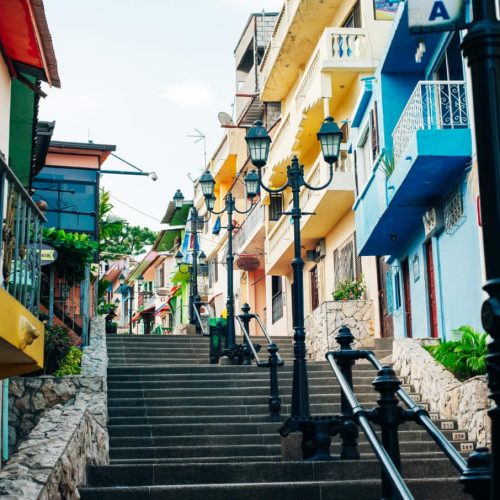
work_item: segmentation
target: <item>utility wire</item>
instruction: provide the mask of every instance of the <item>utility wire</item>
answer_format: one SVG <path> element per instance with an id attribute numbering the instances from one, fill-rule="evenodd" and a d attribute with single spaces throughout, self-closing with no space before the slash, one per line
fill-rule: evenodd
<path id="1" fill-rule="evenodd" d="M 110 194 L 110 197 L 115 200 L 129 208 L 139 213 L 156 221 L 161 223 L 161 220 L 136 208 L 117 198 L 113 195 Z"/>

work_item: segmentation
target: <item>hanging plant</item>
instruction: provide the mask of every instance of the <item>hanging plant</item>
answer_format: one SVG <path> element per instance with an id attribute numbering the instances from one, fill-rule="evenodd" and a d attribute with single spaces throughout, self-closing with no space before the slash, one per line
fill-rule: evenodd
<path id="1" fill-rule="evenodd" d="M 94 262 L 94 256 L 97 249 L 97 243 L 91 240 L 89 235 L 84 233 L 68 233 L 61 229 L 50 228 L 44 229 L 43 236 L 43 242 L 57 249 L 58 257 L 54 263 L 55 267 L 60 273 L 70 277 L 76 282 L 84 280 L 85 266 Z"/>

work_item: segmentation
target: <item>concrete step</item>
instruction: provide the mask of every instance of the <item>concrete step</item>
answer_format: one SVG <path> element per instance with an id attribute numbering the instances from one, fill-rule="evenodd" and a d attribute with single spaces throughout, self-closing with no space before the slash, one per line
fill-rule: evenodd
<path id="1" fill-rule="evenodd" d="M 130 486 L 151 485 L 188 484 L 250 482 L 258 483 L 269 482 L 283 482 L 293 477 L 294 482 L 311 481 L 324 481 L 334 478 L 338 480 L 354 480 L 359 477 L 378 479 L 381 474 L 381 467 L 378 461 L 361 460 L 357 461 L 312 462 L 281 462 L 275 463 L 263 462 L 226 464 L 223 468 L 218 464 L 179 464 L 90 466 L 87 471 L 88 484 L 95 486 L 111 486 L 116 484 Z M 404 478 L 435 477 L 453 477 L 458 475 L 446 458 L 410 459 L 404 466 Z"/>
<path id="2" fill-rule="evenodd" d="M 257 405 L 267 401 L 268 396 L 264 390 L 262 396 L 256 395 L 245 395 L 229 396 L 220 391 L 218 395 L 209 395 L 199 394 L 195 396 L 150 396 L 142 398 L 134 397 L 133 391 L 130 391 L 130 397 L 122 397 L 110 396 L 108 400 L 108 407 L 145 407 L 150 408 L 160 406 L 188 406 L 192 407 L 207 406 L 219 406 L 234 407 L 242 405 L 247 406 Z M 310 394 L 311 404 L 329 404 L 340 403 L 340 393 L 328 393 L 314 394 Z M 355 395 L 360 403 L 370 403 L 375 404 L 378 395 L 374 393 L 360 394 Z M 282 404 L 286 404 L 291 403 L 291 395 L 287 394 L 281 396 Z"/>
<path id="3" fill-rule="evenodd" d="M 241 444 L 238 436 L 231 436 L 230 441 L 221 436 L 215 436 L 210 440 L 208 436 L 198 437 L 200 441 L 196 443 L 196 437 L 183 437 L 181 441 L 176 437 L 130 438 L 117 438 L 117 442 L 124 445 L 119 447 L 115 442 L 110 448 L 110 459 L 137 458 L 183 458 L 187 461 L 193 457 L 233 456 L 237 462 L 237 457 L 251 455 L 264 456 L 268 455 L 277 456 L 281 454 L 280 435 L 273 435 L 257 444 L 248 437 L 248 443 L 243 438 Z M 431 452 L 443 454 L 434 442 L 426 441 L 400 441 L 400 448 L 407 453 L 426 453 Z M 375 458 L 370 445 L 365 441 L 360 441 L 358 447 L 360 454 L 365 458 Z M 332 456 L 339 455 L 340 451 L 340 442 L 333 442 L 331 448 Z M 452 443 L 460 452 L 461 443 Z"/>
<path id="4" fill-rule="evenodd" d="M 158 406 L 150 407 L 134 406 L 113 406 L 108 408 L 109 417 L 122 416 L 192 416 L 197 414 L 202 415 L 216 415 L 221 419 L 226 420 L 234 415 L 258 415 L 263 419 L 268 418 L 269 414 L 268 406 L 267 403 L 245 406 L 229 406 L 225 405 L 217 406 L 212 405 L 208 406 L 197 406 L 194 412 L 192 406 Z M 311 414 L 316 415 L 326 415 L 337 414 L 340 410 L 340 404 L 314 404 L 310 404 Z M 285 403 L 282 407 L 282 415 L 289 415 L 291 411 L 291 405 Z"/>
<path id="5" fill-rule="evenodd" d="M 371 480 L 343 481 L 315 481 L 291 482 L 212 484 L 188 485 L 171 485 L 122 487 L 82 488 L 80 492 L 82 500 L 90 499 L 95 500 L 112 500 L 116 499 L 125 500 L 180 500 L 241 500 L 323 500 L 327 498 L 342 500 L 360 499 L 367 500 L 380 500 L 380 480 Z M 435 500 L 452 500 L 468 498 L 461 492 L 461 487 L 455 479 L 440 479 L 411 479 L 408 483 L 416 499 Z"/>
<path id="6" fill-rule="evenodd" d="M 189 426 L 200 425 L 208 429 L 210 425 L 220 425 L 224 426 L 241 424 L 264 425 L 278 425 L 275 423 L 270 422 L 269 412 L 261 415 L 257 414 L 253 415 L 199 415 L 193 414 L 185 416 L 126 416 L 118 414 L 117 416 L 110 416 L 109 423 L 110 428 L 117 428 L 121 426 L 153 426 L 155 427 L 163 425 L 176 426 Z M 438 420 L 434 422 L 439 429 L 446 433 L 451 432 L 463 432 L 457 430 L 457 425 L 455 421 L 445 420 Z M 420 425 L 410 422 L 402 426 L 405 430 L 416 429 L 421 429 Z M 286 420 L 287 414 L 282 414 L 282 421 Z"/>
<path id="7" fill-rule="evenodd" d="M 187 424 L 175 424 L 171 423 L 163 424 L 136 424 L 120 425 L 110 424 L 108 427 L 110 438 L 127 437 L 185 436 L 202 436 L 204 435 L 215 436 L 266 435 L 277 434 L 282 424 L 280 422 L 238 423 L 227 422 L 221 423 L 193 423 Z M 400 426 L 399 439 L 402 441 L 423 441 L 427 440 L 431 441 L 429 434 L 420 427 Z M 457 440 L 456 431 L 450 430 L 444 430 L 443 433 L 449 440 L 462 441 L 466 442 L 466 437 L 460 434 Z M 361 439 L 365 438 L 361 433 Z"/>

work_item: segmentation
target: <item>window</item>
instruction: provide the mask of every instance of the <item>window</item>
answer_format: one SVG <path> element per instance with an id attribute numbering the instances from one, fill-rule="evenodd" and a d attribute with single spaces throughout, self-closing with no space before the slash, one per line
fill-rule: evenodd
<path id="1" fill-rule="evenodd" d="M 209 265 L 209 271 L 208 275 L 209 279 L 209 287 L 212 287 L 214 283 L 218 282 L 218 269 L 217 254 L 216 254 L 213 260 L 210 261 L 208 265 Z"/>
<path id="2" fill-rule="evenodd" d="M 460 50 L 460 40 L 459 33 L 455 32 L 451 38 L 443 56 L 436 68 L 434 75 L 434 80 L 449 81 L 451 80 L 460 81 L 464 80 L 463 59 Z"/>
<path id="3" fill-rule="evenodd" d="M 159 268 L 156 269 L 155 274 L 155 286 L 158 288 L 165 287 L 165 273 L 164 264 L 162 263 Z"/>
<path id="4" fill-rule="evenodd" d="M 400 274 L 399 270 L 395 273 L 394 278 L 394 299 L 395 309 L 399 309 L 401 306 L 401 291 L 400 278 Z"/>
<path id="5" fill-rule="evenodd" d="M 316 265 L 310 272 L 311 297 L 311 310 L 315 310 L 319 305 L 319 299 L 318 276 L 318 270 Z"/>
<path id="6" fill-rule="evenodd" d="M 445 202 L 444 207 L 444 217 L 445 229 L 447 233 L 452 233 L 461 220 L 463 216 L 463 203 L 461 189 L 459 185 L 458 188 L 454 190 Z"/>
<path id="7" fill-rule="evenodd" d="M 334 280 L 335 288 L 341 281 L 353 280 L 361 275 L 362 270 L 361 267 L 361 259 L 357 254 L 355 232 L 349 239 L 336 249 L 333 251 L 334 267 Z"/>
<path id="8" fill-rule="evenodd" d="M 379 150 L 379 145 L 378 122 L 377 104 L 376 100 L 373 104 L 373 108 L 370 112 L 370 123 L 371 143 L 372 161 L 376 160 Z"/>
<path id="9" fill-rule="evenodd" d="M 283 197 L 281 193 L 275 193 L 270 195 L 269 216 L 269 221 L 275 221 L 279 220 L 281 216 L 280 212 L 284 211 L 283 210 Z"/>
<path id="10" fill-rule="evenodd" d="M 361 22 L 361 9 L 359 0 L 358 0 L 347 17 L 342 26 L 352 28 L 358 28 L 362 27 Z"/>
<path id="11" fill-rule="evenodd" d="M 280 276 L 271 276 L 272 306 L 272 322 L 273 324 L 283 317 L 283 302 L 282 279 Z"/>

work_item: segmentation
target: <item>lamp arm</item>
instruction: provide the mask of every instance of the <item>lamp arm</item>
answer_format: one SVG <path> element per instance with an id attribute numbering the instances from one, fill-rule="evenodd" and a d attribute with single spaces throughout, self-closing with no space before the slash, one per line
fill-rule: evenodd
<path id="1" fill-rule="evenodd" d="M 325 189 L 331 182 L 333 178 L 334 172 L 333 168 L 333 164 L 329 164 L 329 177 L 328 179 L 323 185 L 319 186 L 313 186 L 309 184 L 304 180 L 303 181 L 304 186 L 309 189 L 315 191 L 317 191 Z"/>
<path id="2" fill-rule="evenodd" d="M 250 207 L 246 210 L 238 210 L 235 205 L 234 207 L 234 211 L 238 213 L 243 215 L 248 213 L 253 209 L 256 204 L 255 202 L 254 204 L 254 199 L 252 198 Z"/>
<path id="3" fill-rule="evenodd" d="M 278 188 L 270 188 L 264 185 L 262 178 L 261 170 L 259 169 L 258 173 L 259 179 L 259 184 L 266 192 L 271 193 L 278 193 L 282 192 L 288 187 L 289 187 L 288 181 L 282 186 Z"/>
<path id="4" fill-rule="evenodd" d="M 226 209 L 225 208 L 220 211 L 213 210 L 209 210 L 210 213 L 216 215 L 220 215 L 225 213 L 226 211 Z"/>
<path id="5" fill-rule="evenodd" d="M 200 221 L 204 223 L 204 224 L 208 222 L 209 222 L 210 219 L 213 212 L 207 210 L 207 212 L 208 216 L 206 217 L 201 218 Z"/>

